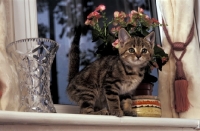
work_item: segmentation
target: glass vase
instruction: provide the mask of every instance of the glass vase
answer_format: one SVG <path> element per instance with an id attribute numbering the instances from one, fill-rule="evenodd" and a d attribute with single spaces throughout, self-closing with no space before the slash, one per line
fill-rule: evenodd
<path id="1" fill-rule="evenodd" d="M 51 75 L 50 77 L 51 66 L 57 50 L 59 46 L 55 41 L 49 39 L 43 38 L 31 38 L 27 39 L 24 39 L 13 42 L 9 44 L 6 48 L 10 59 L 14 64 L 18 77 L 20 93 L 20 107 L 19 111 L 30 112 L 46 112 L 54 113 L 56 112 L 52 99 L 50 89 L 50 81 Z"/>

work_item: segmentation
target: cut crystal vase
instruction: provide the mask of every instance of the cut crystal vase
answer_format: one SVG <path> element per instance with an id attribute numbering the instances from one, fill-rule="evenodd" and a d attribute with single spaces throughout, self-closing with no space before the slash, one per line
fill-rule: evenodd
<path id="1" fill-rule="evenodd" d="M 50 82 L 51 74 L 50 76 L 51 66 L 57 50 L 59 46 L 55 41 L 49 39 L 43 38 L 30 38 L 28 39 L 24 39 L 13 42 L 9 44 L 6 48 L 10 59 L 14 64 L 18 77 L 18 82 L 19 80 L 18 86 L 20 87 L 15 87 L 20 89 L 20 107 L 19 111 L 32 112 L 46 112 L 55 113 L 56 111 L 53 103 L 51 94 L 50 89 Z"/>

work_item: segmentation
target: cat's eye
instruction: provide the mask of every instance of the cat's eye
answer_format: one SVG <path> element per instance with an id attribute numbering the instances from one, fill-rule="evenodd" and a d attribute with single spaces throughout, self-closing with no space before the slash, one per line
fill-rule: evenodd
<path id="1" fill-rule="evenodd" d="M 130 48 L 129 51 L 131 53 L 135 53 L 135 52 L 134 48 Z"/>
<path id="2" fill-rule="evenodd" d="M 147 49 L 142 49 L 142 53 L 147 53 Z"/>

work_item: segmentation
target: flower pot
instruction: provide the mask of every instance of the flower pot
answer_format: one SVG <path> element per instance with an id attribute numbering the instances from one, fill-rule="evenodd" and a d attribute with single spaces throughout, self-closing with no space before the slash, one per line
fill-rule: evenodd
<path id="1" fill-rule="evenodd" d="M 141 95 L 152 95 L 153 88 L 153 84 L 151 83 L 141 83 L 137 88 L 135 92 L 135 94 L 136 96 Z"/>
<path id="2" fill-rule="evenodd" d="M 51 96 L 50 89 L 50 75 L 51 65 L 55 56 L 56 52 L 58 48 L 58 44 L 56 42 L 49 39 L 41 38 L 32 38 L 28 39 L 25 39 L 19 40 L 9 44 L 6 49 L 7 49 L 8 55 L 10 56 L 9 58 L 14 64 L 17 72 L 19 84 L 18 87 L 14 87 L 20 89 L 20 107 L 19 111 L 30 112 L 49 112 L 53 113 L 56 112 Z"/>
<path id="3" fill-rule="evenodd" d="M 135 96 L 132 101 L 132 109 L 136 112 L 136 116 L 139 117 L 161 117 L 161 106 L 160 102 L 157 97 L 158 96 L 144 95 L 146 96 L 140 95 L 142 96 Z"/>

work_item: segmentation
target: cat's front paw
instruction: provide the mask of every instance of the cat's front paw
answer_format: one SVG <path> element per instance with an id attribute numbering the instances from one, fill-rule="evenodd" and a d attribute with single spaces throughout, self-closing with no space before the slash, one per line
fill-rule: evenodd
<path id="1" fill-rule="evenodd" d="M 109 115 L 109 113 L 107 109 L 103 109 L 99 111 L 101 114 L 102 115 Z"/>
<path id="2" fill-rule="evenodd" d="M 110 110 L 110 115 L 112 115 L 120 117 L 124 116 L 124 114 L 122 110 L 120 109 L 113 109 L 115 110 Z"/>
<path id="3" fill-rule="evenodd" d="M 131 110 L 129 111 L 124 111 L 124 115 L 127 116 L 131 116 L 136 117 L 137 115 L 137 113 L 135 111 Z"/>

